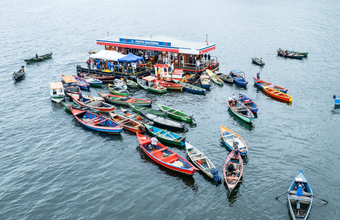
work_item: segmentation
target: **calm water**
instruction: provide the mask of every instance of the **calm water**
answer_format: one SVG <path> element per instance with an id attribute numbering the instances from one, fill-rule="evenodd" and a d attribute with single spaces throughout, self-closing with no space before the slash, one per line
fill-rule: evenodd
<path id="1" fill-rule="evenodd" d="M 326 1 L 244 1 L 240 3 L 233 1 L 174 1 L 163 3 L 156 1 L 4 1 L 0 2 L 0 49 L 1 97 L 0 144 L 2 148 L 0 156 L 0 219 L 227 219 L 290 219 L 285 196 L 279 201 L 273 199 L 285 191 L 300 168 L 304 171 L 316 196 L 328 200 L 329 204 L 325 206 L 315 198 L 309 219 L 338 219 L 340 207 L 338 196 L 340 150 L 337 141 L 340 131 L 340 109 L 334 109 L 333 94 L 340 94 L 339 85 L 340 52 L 339 36 L 340 2 L 334 0 Z M 191 143 L 206 153 L 222 173 L 224 162 L 229 152 L 220 141 L 220 124 L 239 133 L 249 146 L 249 154 L 242 181 L 235 193 L 229 196 L 224 184 L 216 185 L 199 172 L 192 177 L 182 176 L 156 165 L 139 150 L 136 136 L 126 132 L 116 136 L 97 133 L 80 126 L 73 117 L 65 112 L 61 104 L 51 103 L 49 96 L 49 82 L 60 79 L 61 74 L 76 74 L 76 66 L 88 57 L 88 51 L 104 49 L 95 44 L 96 39 L 106 37 L 107 31 L 116 36 L 151 36 L 162 35 L 187 40 L 203 42 L 207 33 L 210 41 L 217 44 L 217 50 L 212 54 L 218 56 L 222 72 L 227 73 L 236 67 L 245 71 L 249 84 L 247 89 L 225 84 L 223 88 L 216 86 L 205 96 L 182 93 L 169 93 L 162 95 L 154 95 L 142 90 L 131 91 L 133 96 L 153 100 L 193 114 L 197 119 L 197 126 L 188 126 L 188 132 L 183 133 Z M 273 100 L 254 87 L 251 77 L 256 75 L 260 68 L 251 64 L 251 56 L 262 57 L 266 63 L 260 74 L 263 79 L 288 88 L 294 102 L 290 105 Z M 256 101 L 259 107 L 258 117 L 251 126 L 242 122 L 229 113 L 226 102 L 228 96 L 239 92 L 245 93 Z M 22 81 L 15 84 L 10 75 L 24 64 L 23 58 L 32 57 L 36 52 L 43 54 L 53 51 L 53 59 L 40 63 L 25 66 L 27 77 Z M 275 51 L 278 47 L 310 52 L 307 60 L 291 60 L 277 57 Z M 108 92 L 106 88 L 90 90 L 94 95 L 99 91 Z M 186 155 L 184 150 L 171 148 L 181 155 Z"/>

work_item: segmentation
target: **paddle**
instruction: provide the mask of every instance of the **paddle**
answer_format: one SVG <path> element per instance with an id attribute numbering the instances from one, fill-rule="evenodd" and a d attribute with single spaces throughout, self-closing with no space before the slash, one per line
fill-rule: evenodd
<path id="1" fill-rule="evenodd" d="M 320 198 L 313 195 L 312 196 L 323 201 L 323 202 L 330 203 L 328 201 Z"/>
<path id="2" fill-rule="evenodd" d="M 283 194 L 275 198 L 276 200 L 280 197 L 286 194 L 287 193 L 289 192 L 284 192 Z"/>

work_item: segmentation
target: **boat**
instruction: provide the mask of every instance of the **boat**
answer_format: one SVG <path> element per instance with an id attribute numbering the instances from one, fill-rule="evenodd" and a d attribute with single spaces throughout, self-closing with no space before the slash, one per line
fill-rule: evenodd
<path id="1" fill-rule="evenodd" d="M 137 83 L 132 80 L 128 79 L 126 79 L 126 82 L 125 82 L 128 87 L 134 88 L 138 88 L 139 86 Z"/>
<path id="2" fill-rule="evenodd" d="M 254 82 L 258 87 L 262 89 L 262 86 L 266 86 L 277 90 L 284 93 L 287 93 L 288 89 L 275 85 L 274 85 L 271 83 L 266 82 L 260 79 L 258 79 L 255 77 L 253 77 Z"/>
<path id="3" fill-rule="evenodd" d="M 237 100 L 234 101 L 235 105 L 233 105 L 233 100 L 232 102 L 231 98 L 230 96 L 228 102 L 229 108 L 232 112 L 233 113 L 238 117 L 244 121 L 248 123 L 250 123 L 254 118 L 254 116 L 252 112 L 245 106 Z"/>
<path id="4" fill-rule="evenodd" d="M 73 101 L 77 104 L 81 106 L 87 106 L 85 107 L 96 109 L 102 112 L 113 112 L 115 107 L 107 103 L 103 102 L 99 100 L 95 100 L 91 98 L 89 98 L 83 97 L 83 100 L 81 102 L 79 99 L 79 95 L 72 94 L 71 97 Z"/>
<path id="5" fill-rule="evenodd" d="M 70 106 L 68 107 L 70 108 L 72 113 L 77 120 L 79 122 L 84 126 L 91 129 L 101 132 L 103 132 L 113 134 L 119 134 L 123 129 L 123 128 L 112 120 L 103 116 L 100 114 L 95 114 L 91 112 L 73 108 L 74 107 Z"/>
<path id="6" fill-rule="evenodd" d="M 107 75 L 101 74 L 103 75 L 95 74 L 80 73 L 77 75 L 84 78 L 85 77 L 97 79 L 101 81 L 103 82 L 101 83 L 113 83 L 113 81 L 115 77 L 114 75 Z"/>
<path id="7" fill-rule="evenodd" d="M 234 150 L 234 145 L 237 145 L 239 149 L 239 154 L 240 152 L 241 156 L 247 156 L 248 154 L 248 148 L 246 144 L 242 138 L 235 132 L 221 125 L 221 136 L 223 140 L 223 141 L 230 151 Z"/>
<path id="8" fill-rule="evenodd" d="M 229 75 L 228 75 L 215 71 L 216 75 L 219 76 L 220 79 L 227 83 L 233 83 L 234 81 L 234 79 Z"/>
<path id="9" fill-rule="evenodd" d="M 297 59 L 303 59 L 304 56 L 297 53 L 290 52 L 278 49 L 277 52 L 278 55 L 286 58 Z"/>
<path id="10" fill-rule="evenodd" d="M 288 51 L 286 52 L 290 52 L 298 54 L 304 56 L 302 57 L 307 57 L 308 56 L 308 52 L 304 52 L 294 51 L 287 50 Z M 282 49 L 282 51 L 286 51 L 286 50 Z"/>
<path id="11" fill-rule="evenodd" d="M 185 130 L 185 128 L 184 123 L 181 123 L 171 120 L 165 118 L 154 114 L 152 114 L 143 110 L 141 110 L 140 113 L 141 115 L 150 121 L 152 121 L 154 126 L 167 129 L 174 130 Z"/>
<path id="12" fill-rule="evenodd" d="M 52 54 L 54 53 L 50 52 L 52 53 L 45 54 L 40 56 L 27 59 L 24 59 L 24 60 L 27 64 L 32 63 L 39 62 L 52 58 Z"/>
<path id="13" fill-rule="evenodd" d="M 292 183 L 288 189 L 288 204 L 291 215 L 294 220 L 305 220 L 307 219 L 311 209 L 313 200 L 313 192 L 307 179 L 302 169 L 300 169 L 298 173 L 294 178 Z M 302 187 L 302 192 L 298 193 L 298 189 L 300 183 Z"/>
<path id="14" fill-rule="evenodd" d="M 239 101 L 252 111 L 253 113 L 257 113 L 258 111 L 258 107 L 254 101 L 250 98 L 245 95 L 244 95 L 240 93 L 239 94 Z"/>
<path id="15" fill-rule="evenodd" d="M 146 131 L 152 136 L 156 136 L 158 140 L 164 143 L 173 145 L 181 147 L 183 147 L 185 144 L 186 137 L 181 137 L 175 134 L 163 129 L 159 128 L 146 124 L 145 123 Z"/>
<path id="16" fill-rule="evenodd" d="M 66 76 L 62 75 L 61 80 L 62 84 L 63 82 L 64 89 L 67 95 L 68 94 L 80 94 L 81 92 L 80 88 L 77 84 L 77 80 L 72 76 Z"/>
<path id="17" fill-rule="evenodd" d="M 262 63 L 260 59 L 256 57 L 252 57 L 251 60 L 252 58 L 252 63 L 256 64 L 257 65 L 261 66 L 265 65 L 265 62 L 262 61 Z"/>
<path id="18" fill-rule="evenodd" d="M 288 102 L 292 102 L 293 97 L 285 93 L 283 93 L 279 91 L 274 89 L 267 86 L 261 86 L 263 87 L 263 91 L 270 96 L 283 101 Z"/>
<path id="19" fill-rule="evenodd" d="M 160 94 L 168 92 L 166 91 L 168 90 L 164 87 L 160 85 L 157 85 L 156 83 L 158 79 L 156 77 L 150 76 L 145 76 L 147 77 L 137 78 L 137 81 L 138 85 L 142 87 L 142 88 L 155 93 L 160 93 Z"/>
<path id="20" fill-rule="evenodd" d="M 67 112 L 72 113 L 70 107 L 69 108 L 70 104 L 74 109 L 77 109 L 86 110 L 96 114 L 99 114 L 100 112 L 99 110 L 91 108 L 89 108 L 85 106 L 81 106 L 75 103 L 71 102 L 60 102 L 62 103 L 64 107 Z"/>
<path id="21" fill-rule="evenodd" d="M 145 131 L 145 126 L 141 123 L 130 118 L 113 113 L 109 113 L 109 114 L 113 121 L 114 121 L 125 129 L 134 133 L 144 133 Z"/>
<path id="22" fill-rule="evenodd" d="M 191 123 L 193 122 L 193 116 L 191 115 L 189 115 L 173 108 L 157 103 L 157 105 L 161 111 L 162 111 L 168 114 L 169 117 L 177 120 L 186 122 Z"/>
<path id="23" fill-rule="evenodd" d="M 114 79 L 114 81 L 113 82 L 115 86 L 125 90 L 127 90 L 127 86 L 123 80 L 118 79 Z"/>
<path id="24" fill-rule="evenodd" d="M 127 105 L 130 103 L 137 106 L 151 106 L 152 102 L 153 101 L 143 99 L 128 97 L 124 96 L 114 95 L 103 93 L 98 92 L 99 96 L 101 96 L 105 101 L 109 103 L 123 105 Z"/>
<path id="25" fill-rule="evenodd" d="M 51 100 L 57 103 L 59 103 L 65 99 L 65 93 L 63 85 L 61 82 L 50 82 L 50 94 Z"/>
<path id="26" fill-rule="evenodd" d="M 95 87 L 100 87 L 101 89 L 102 85 L 102 81 L 101 80 L 89 77 L 83 77 L 84 80 L 90 84 L 88 85 Z"/>
<path id="27" fill-rule="evenodd" d="M 334 104 L 337 106 L 339 106 L 340 104 L 340 96 L 333 95 L 335 96 L 333 96 L 334 100 Z"/>
<path id="28" fill-rule="evenodd" d="M 237 154 L 236 158 L 234 155 L 234 150 L 232 150 L 230 154 L 228 156 L 224 165 L 223 171 L 224 175 L 225 182 L 231 194 L 232 192 L 240 180 L 242 176 L 243 172 L 243 162 L 240 154 Z M 233 173 L 229 173 L 228 171 L 228 167 L 230 164 L 230 162 L 232 162 L 236 170 Z"/>
<path id="29" fill-rule="evenodd" d="M 149 157 L 158 164 L 164 167 L 180 173 L 189 175 L 193 175 L 198 169 L 194 167 L 194 166 L 181 156 L 170 150 L 170 148 L 163 145 L 159 142 L 157 142 L 157 147 L 156 145 L 154 150 L 151 146 L 151 139 L 145 136 L 138 133 L 136 133 L 141 148 L 147 155 Z"/>
<path id="30" fill-rule="evenodd" d="M 205 71 L 209 76 L 211 80 L 215 83 L 220 86 L 223 86 L 223 81 L 215 74 L 210 70 L 209 69 L 205 70 Z"/>
<path id="31" fill-rule="evenodd" d="M 210 78 L 206 72 L 202 72 L 202 74 L 200 76 L 200 80 L 202 88 L 206 89 L 210 89 L 211 85 L 211 81 Z"/>
<path id="32" fill-rule="evenodd" d="M 108 84 L 108 87 L 111 93 L 117 95 L 124 96 L 128 96 L 129 94 L 129 92 L 127 90 L 123 89 L 120 87 L 118 87 L 113 84 Z"/>
<path id="33" fill-rule="evenodd" d="M 182 91 L 183 89 L 183 85 L 175 83 L 162 80 L 158 80 L 158 84 L 169 90 L 173 90 Z"/>
<path id="34" fill-rule="evenodd" d="M 80 89 L 87 90 L 89 89 L 90 85 L 87 81 L 80 77 L 73 75 L 72 75 L 77 81 L 76 85 L 77 84 L 80 88 Z"/>
<path id="35" fill-rule="evenodd" d="M 245 79 L 245 73 L 243 71 L 237 70 L 232 70 L 229 75 L 233 78 L 235 83 L 241 86 L 247 86 L 248 82 Z"/>
<path id="36" fill-rule="evenodd" d="M 134 104 L 129 104 L 129 107 L 135 112 L 140 114 L 140 111 L 144 110 L 145 111 L 152 114 L 160 116 L 166 118 L 168 115 L 168 113 L 166 112 L 155 110 L 154 109 L 140 106 L 132 105 Z"/>
<path id="37" fill-rule="evenodd" d="M 25 73 L 24 66 L 22 66 L 20 70 L 18 72 L 14 72 L 13 75 L 13 79 L 17 81 L 22 80 L 25 76 L 26 74 Z"/>
<path id="38" fill-rule="evenodd" d="M 197 86 L 187 83 L 177 80 L 173 80 L 175 83 L 183 85 L 183 90 L 186 91 L 197 94 L 201 94 L 205 95 L 206 94 L 206 90 Z"/>
<path id="39" fill-rule="evenodd" d="M 121 107 L 122 108 L 120 108 L 124 115 L 125 116 L 141 123 L 145 125 L 149 124 L 151 125 L 154 123 L 150 123 L 150 121 L 138 114 L 136 114 L 131 111 L 127 109 L 125 109 Z"/>

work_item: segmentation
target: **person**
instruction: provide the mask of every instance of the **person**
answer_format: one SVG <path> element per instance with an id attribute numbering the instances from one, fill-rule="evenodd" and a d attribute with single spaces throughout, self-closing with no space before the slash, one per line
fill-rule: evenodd
<path id="1" fill-rule="evenodd" d="M 260 57 L 260 62 L 263 63 L 263 59 L 261 58 Z"/>
<path id="2" fill-rule="evenodd" d="M 260 72 L 258 72 L 257 75 L 257 80 L 260 80 Z"/>
<path id="3" fill-rule="evenodd" d="M 207 61 L 207 54 L 206 53 L 204 54 L 205 62 Z"/>
<path id="4" fill-rule="evenodd" d="M 148 56 L 145 52 L 145 61 L 147 64 L 148 60 Z"/>
<path id="5" fill-rule="evenodd" d="M 235 107 L 236 99 L 235 94 L 233 94 L 232 101 L 232 105 L 234 105 Z"/>
<path id="6" fill-rule="evenodd" d="M 232 162 L 230 162 L 229 166 L 227 168 L 227 175 L 232 175 L 232 173 L 236 170 Z"/>
<path id="7" fill-rule="evenodd" d="M 239 152 L 239 147 L 238 149 L 239 142 L 235 141 L 233 142 L 234 152 L 234 157 L 236 158 L 238 156 Z M 234 136 L 234 141 L 236 138 L 236 136 Z"/>
<path id="8" fill-rule="evenodd" d="M 88 66 L 88 75 L 90 73 L 91 67 L 91 60 L 89 58 L 87 62 Z"/>
<path id="9" fill-rule="evenodd" d="M 191 54 L 189 60 L 190 65 L 191 65 L 193 61 L 192 56 Z"/>
<path id="10" fill-rule="evenodd" d="M 35 58 L 38 59 L 38 57 L 39 57 L 37 53 L 36 52 Z"/>
<path id="11" fill-rule="evenodd" d="M 196 61 L 197 70 L 201 69 L 200 68 L 200 62 L 201 61 L 197 60 Z"/>
<path id="12" fill-rule="evenodd" d="M 151 145 L 153 150 L 156 149 L 158 140 L 157 139 L 155 136 L 151 138 Z"/>
<path id="13" fill-rule="evenodd" d="M 208 56 L 208 62 L 210 66 L 210 63 L 211 57 L 209 53 Z"/>
<path id="14" fill-rule="evenodd" d="M 298 196 L 302 196 L 303 194 L 303 187 L 301 183 L 298 183 L 297 188 L 296 196 L 297 195 Z"/>
<path id="15" fill-rule="evenodd" d="M 127 76 L 125 75 L 123 80 L 126 84 L 127 82 Z"/>
<path id="16" fill-rule="evenodd" d="M 165 64 L 168 64 L 168 59 L 169 58 L 165 57 Z"/>
<path id="17" fill-rule="evenodd" d="M 84 100 L 81 92 L 79 95 L 79 101 L 83 102 Z"/>

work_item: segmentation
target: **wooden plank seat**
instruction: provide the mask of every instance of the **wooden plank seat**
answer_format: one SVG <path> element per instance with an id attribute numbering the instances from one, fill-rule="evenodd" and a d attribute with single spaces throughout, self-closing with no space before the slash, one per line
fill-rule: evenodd
<path id="1" fill-rule="evenodd" d="M 161 160 L 166 163 L 172 163 L 177 160 L 178 160 L 177 155 L 176 154 L 172 154 L 166 157 L 162 157 Z"/>
<path id="2" fill-rule="evenodd" d="M 94 125 L 102 123 L 108 120 L 109 119 L 105 119 L 103 120 L 96 121 L 95 120 Z"/>
<path id="3" fill-rule="evenodd" d="M 292 190 L 288 192 L 292 195 L 296 195 L 297 191 L 296 190 Z M 303 191 L 302 194 L 303 192 L 303 196 L 311 196 L 311 193 Z"/>
<path id="4" fill-rule="evenodd" d="M 161 148 L 163 149 L 154 150 L 150 153 L 156 154 L 154 153 L 160 152 L 168 149 L 166 148 Z"/>
<path id="5" fill-rule="evenodd" d="M 100 120 L 100 117 L 97 116 L 97 117 L 87 120 L 85 123 L 94 122 Z"/>

